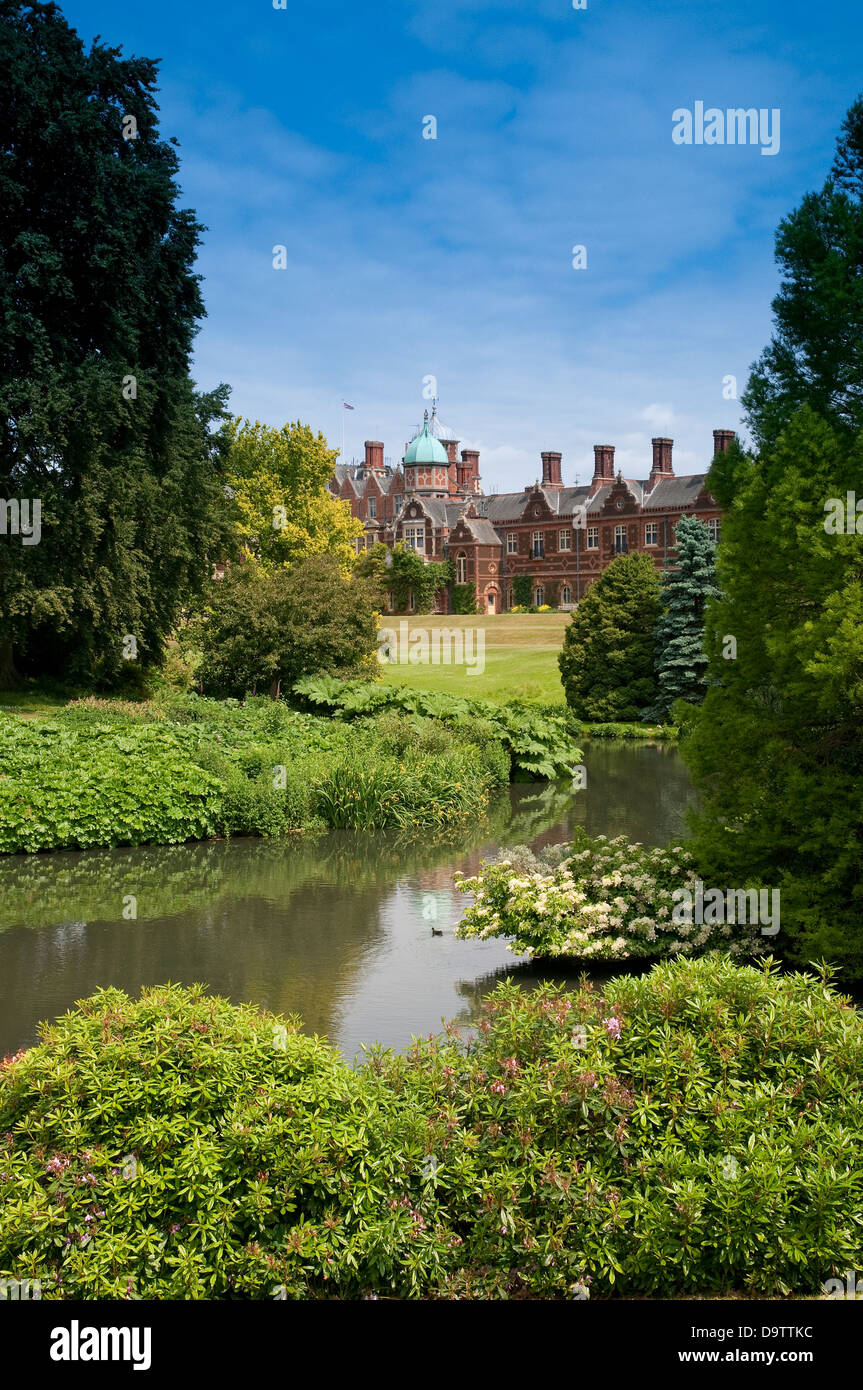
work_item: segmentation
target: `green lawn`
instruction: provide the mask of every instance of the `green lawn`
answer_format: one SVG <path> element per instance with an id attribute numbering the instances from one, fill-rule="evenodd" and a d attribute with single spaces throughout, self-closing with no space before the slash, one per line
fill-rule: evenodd
<path id="1" fill-rule="evenodd" d="M 557 661 L 570 615 L 566 613 L 510 614 L 463 616 L 412 615 L 407 621 L 410 633 L 424 628 L 430 633 L 435 629 L 476 628 L 483 632 L 485 645 L 484 670 L 473 674 L 468 666 L 421 664 L 381 665 L 381 675 L 384 682 L 502 702 L 517 698 L 540 702 L 564 702 Z M 382 624 L 399 631 L 400 615 L 385 617 Z"/>
<path id="2" fill-rule="evenodd" d="M 45 695 L 31 691 L 23 691 L 0 690 L 0 712 L 18 714 L 26 717 L 37 714 L 46 718 L 51 718 L 65 706 L 66 701 L 55 696 Z"/>
<path id="3" fill-rule="evenodd" d="M 406 619 L 409 631 L 466 628 L 481 629 L 485 641 L 484 671 L 473 675 L 467 666 L 421 664 L 383 665 L 379 669 L 385 682 L 501 702 L 517 698 L 539 702 L 565 702 L 556 660 L 571 616 L 565 613 L 509 614 L 465 616 L 439 616 L 416 614 Z M 0 690 L 0 711 L 51 718 L 64 706 L 65 700 L 55 695 Z M 384 617 L 381 624 L 399 631 L 402 615 Z"/>

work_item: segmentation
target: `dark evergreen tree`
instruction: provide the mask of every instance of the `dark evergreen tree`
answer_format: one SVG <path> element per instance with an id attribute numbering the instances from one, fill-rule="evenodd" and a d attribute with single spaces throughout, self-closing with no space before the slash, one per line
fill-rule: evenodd
<path id="1" fill-rule="evenodd" d="M 655 628 L 655 666 L 657 686 L 656 700 L 643 717 L 651 719 L 667 719 L 676 700 L 681 699 L 693 704 L 701 703 L 706 692 L 705 676 L 708 660 L 704 647 L 704 629 L 706 605 L 718 592 L 715 583 L 716 548 L 704 522 L 694 517 L 682 517 L 676 525 L 673 568 L 664 574 L 660 596 L 661 609 Z"/>
<path id="2" fill-rule="evenodd" d="M 592 585 L 577 608 L 566 631 L 559 664 L 566 699 L 578 718 L 594 721 L 632 721 L 655 698 L 654 655 L 654 629 L 659 607 L 660 578 L 649 555 L 635 553 L 615 558 Z"/>
<path id="3" fill-rule="evenodd" d="M 776 258 L 784 278 L 773 306 L 775 326 L 772 340 L 754 367 L 742 401 L 751 431 L 760 449 L 772 446 L 799 406 L 807 404 L 849 438 L 863 428 L 863 97 L 854 102 L 844 121 L 831 173 L 820 192 L 806 194 L 798 208 L 780 223 L 776 237 Z"/>
<path id="4" fill-rule="evenodd" d="M 863 535 L 849 529 L 834 535 L 825 525 L 829 498 L 844 499 L 863 476 L 863 435 L 849 451 L 842 436 L 804 406 L 772 449 L 755 462 L 735 446 L 731 457 L 718 455 L 707 484 L 727 509 L 717 559 L 718 598 L 709 605 L 705 630 L 709 689 L 681 746 L 700 796 L 694 845 L 701 877 L 715 887 L 767 886 L 781 891 L 781 926 L 775 949 L 799 965 L 824 955 L 845 967 L 848 977 L 863 977 L 863 605 Z"/>
<path id="5" fill-rule="evenodd" d="M 203 306 L 193 265 L 201 229 L 191 212 L 177 209 L 177 152 L 157 131 L 156 62 L 95 43 L 88 51 L 54 4 L 0 0 L 0 500 L 41 502 L 40 543 L 25 546 L 19 534 L 0 534 L 0 685 L 19 671 L 110 685 L 127 668 L 125 637 L 136 637 L 137 670 L 157 663 L 179 607 L 205 583 L 213 560 L 224 553 L 221 439 L 211 428 L 223 413 L 227 388 L 199 396 L 189 378 L 189 354 Z"/>
<path id="6" fill-rule="evenodd" d="M 694 844 L 702 877 L 722 885 L 763 884 L 781 889 L 781 929 L 775 947 L 798 965 L 824 955 L 842 965 L 850 978 L 863 978 L 863 735 L 863 536 L 853 504 L 863 476 L 863 101 L 857 100 L 844 122 L 830 179 L 779 226 L 776 254 L 786 276 L 774 306 L 775 335 L 755 368 L 743 398 L 760 456 L 749 457 L 736 445 L 714 460 L 707 484 L 725 512 L 716 569 L 721 595 L 707 615 L 708 692 L 682 745 L 701 799 Z"/>

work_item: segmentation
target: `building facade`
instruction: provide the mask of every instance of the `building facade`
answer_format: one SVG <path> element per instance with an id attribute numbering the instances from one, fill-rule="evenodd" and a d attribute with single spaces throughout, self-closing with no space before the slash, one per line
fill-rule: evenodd
<path id="1" fill-rule="evenodd" d="M 569 488 L 562 480 L 562 454 L 550 450 L 541 454 L 542 476 L 520 492 L 485 495 L 481 485 L 478 450 L 458 450 L 459 440 L 439 437 L 427 411 L 423 428 L 406 447 L 399 465 L 384 462 L 382 442 L 366 441 L 364 462 L 337 466 L 329 489 L 351 505 L 352 514 L 364 522 L 365 533 L 358 546 L 405 544 L 430 561 L 448 557 L 455 566 L 457 584 L 474 584 L 479 609 L 487 614 L 510 610 L 516 605 L 516 578 L 528 578 L 531 603 L 573 608 L 615 555 L 636 552 L 649 553 L 660 570 L 673 561 L 675 525 L 682 515 L 703 519 L 715 539 L 720 537 L 721 510 L 706 489 L 706 473 L 676 477 L 672 461 L 673 439 L 653 438 L 650 476 L 636 481 L 615 470 L 613 445 L 594 445 L 594 472 L 590 484 Z M 714 429 L 712 456 L 728 449 L 735 432 Z M 442 591 L 438 607 L 446 612 L 448 600 Z"/>

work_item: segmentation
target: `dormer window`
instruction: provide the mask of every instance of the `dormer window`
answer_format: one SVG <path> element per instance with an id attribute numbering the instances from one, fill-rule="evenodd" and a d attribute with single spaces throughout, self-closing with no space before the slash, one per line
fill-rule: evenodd
<path id="1" fill-rule="evenodd" d="M 424 551 L 425 545 L 425 530 L 424 525 L 414 526 L 404 526 L 404 537 L 406 546 L 411 549 L 418 551 Z"/>

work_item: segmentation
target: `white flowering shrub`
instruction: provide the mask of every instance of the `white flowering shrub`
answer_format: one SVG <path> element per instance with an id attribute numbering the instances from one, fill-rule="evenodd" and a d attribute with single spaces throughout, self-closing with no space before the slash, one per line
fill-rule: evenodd
<path id="1" fill-rule="evenodd" d="M 650 849 L 622 838 L 590 837 L 581 832 L 561 856 L 559 845 L 542 851 L 539 859 L 521 845 L 494 861 L 483 864 L 476 877 L 456 879 L 459 890 L 474 897 L 455 932 L 461 938 L 509 937 L 508 950 L 533 957 L 570 957 L 623 960 L 699 954 L 705 949 L 723 948 L 733 955 L 758 953 L 764 947 L 757 928 L 674 920 L 674 889 L 694 889 L 697 880 L 690 855 L 680 846 Z"/>

